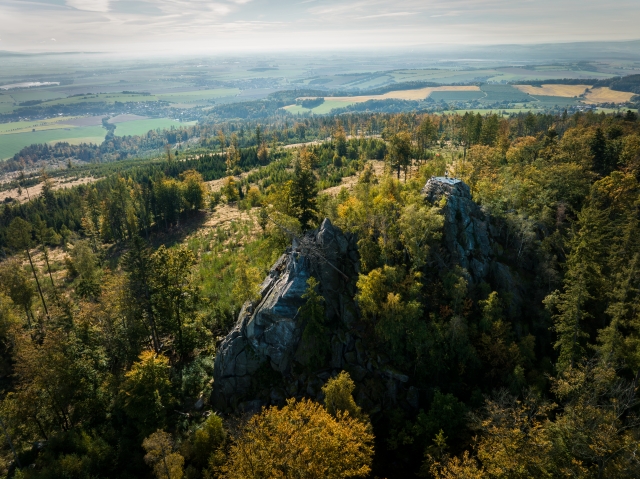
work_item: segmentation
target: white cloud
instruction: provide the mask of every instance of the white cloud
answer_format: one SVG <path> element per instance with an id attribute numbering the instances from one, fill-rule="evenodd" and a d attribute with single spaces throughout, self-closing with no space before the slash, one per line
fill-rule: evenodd
<path id="1" fill-rule="evenodd" d="M 86 11 L 101 12 L 105 12 L 109 11 L 109 0 L 66 0 L 67 5 L 76 9 Z"/>
<path id="2" fill-rule="evenodd" d="M 136 50 L 165 44 L 182 52 L 182 44 L 190 44 L 202 49 L 319 49 L 367 47 L 371 48 L 439 43 L 519 43 L 638 38 L 637 20 L 640 16 L 640 0 L 617 0 L 607 3 L 597 0 L 363 0 L 42 0 L 0 0 L 0 17 L 2 21 L 3 49 L 23 50 L 41 48 L 41 41 L 51 50 Z"/>
<path id="3" fill-rule="evenodd" d="M 448 13 L 432 15 L 429 16 L 432 18 L 448 17 L 453 16 L 459 16 L 460 14 L 460 12 L 448 12 Z"/>
<path id="4" fill-rule="evenodd" d="M 361 19 L 382 18 L 380 17 L 393 17 L 406 16 L 413 15 L 416 13 L 414 12 L 392 12 L 390 13 L 385 13 L 370 15 L 359 17 Z"/>

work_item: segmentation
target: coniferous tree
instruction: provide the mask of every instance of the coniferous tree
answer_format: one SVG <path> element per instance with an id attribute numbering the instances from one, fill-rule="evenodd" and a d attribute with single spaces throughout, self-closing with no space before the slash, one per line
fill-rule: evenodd
<path id="1" fill-rule="evenodd" d="M 308 230 L 311 226 L 317 215 L 316 202 L 317 193 L 316 178 L 311 166 L 312 162 L 311 157 L 311 153 L 305 148 L 300 152 L 300 156 L 294 166 L 294 178 L 291 188 L 291 204 L 296 216 L 300 222 L 303 230 Z"/>

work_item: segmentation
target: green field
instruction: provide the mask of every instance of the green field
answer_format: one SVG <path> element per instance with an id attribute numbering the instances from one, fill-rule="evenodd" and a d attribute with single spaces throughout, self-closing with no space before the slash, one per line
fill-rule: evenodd
<path id="1" fill-rule="evenodd" d="M 76 143 L 102 143 L 106 134 L 106 130 L 100 126 L 93 126 L 91 127 L 80 127 L 65 129 L 50 130 L 22 133 L 0 135 L 0 159 L 5 159 L 10 157 L 17 153 L 23 148 L 32 144 L 40 144 L 70 140 Z"/>
<path id="2" fill-rule="evenodd" d="M 186 126 L 195 124 L 197 122 L 181 122 L 174 120 L 163 118 L 155 119 L 135 120 L 126 122 L 118 123 L 116 125 L 115 135 L 120 136 L 128 136 L 141 135 L 145 134 L 151 130 L 162 129 L 167 129 L 174 127 Z"/>
<path id="3" fill-rule="evenodd" d="M 315 114 L 324 114 L 328 113 L 332 110 L 338 108 L 343 108 L 353 104 L 357 102 L 342 101 L 338 101 L 326 100 L 322 104 L 312 109 L 305 108 L 300 105 L 293 105 L 285 107 L 287 111 L 293 114 L 303 114 L 311 112 Z"/>
<path id="4" fill-rule="evenodd" d="M 480 86 L 482 92 L 486 93 L 486 97 L 482 99 L 482 101 L 491 102 L 501 101 L 516 102 L 523 102 L 532 101 L 533 97 L 517 89 L 510 85 L 488 84 Z"/>
<path id="5" fill-rule="evenodd" d="M 555 106 L 567 106 L 580 104 L 579 100 L 575 98 L 562 97 L 554 96 L 532 95 L 532 98 L 537 99 L 541 107 L 551 108 Z"/>
<path id="6" fill-rule="evenodd" d="M 102 93 L 79 96 L 73 96 L 66 98 L 44 102 L 40 106 L 65 105 L 84 103 L 99 102 L 114 103 L 117 101 L 122 103 L 131 102 L 135 102 L 158 101 L 157 97 L 153 95 L 130 94 L 116 93 Z"/>
<path id="7" fill-rule="evenodd" d="M 484 98 L 485 94 L 480 91 L 434 91 L 428 96 L 435 101 L 469 101 L 478 100 Z"/>
<path id="8" fill-rule="evenodd" d="M 186 103 L 202 101 L 218 98 L 233 96 L 240 93 L 240 89 L 236 88 L 229 88 L 223 89 L 200 90 L 183 92 L 167 93 L 156 95 L 156 98 L 162 100 L 172 103 Z"/>
<path id="9" fill-rule="evenodd" d="M 70 128 L 75 128 L 75 127 L 63 124 L 66 121 L 76 117 L 56 117 L 52 119 L 28 121 L 24 121 L 5 123 L 0 123 L 0 135 L 19 133 L 27 133 L 34 129 L 37 131 L 46 130 Z"/>
<path id="10" fill-rule="evenodd" d="M 42 89 L 26 89 L 28 90 L 10 91 L 9 90 L 8 95 L 12 97 L 15 101 L 19 103 L 27 101 L 41 100 L 43 101 L 52 100 L 63 97 L 68 95 L 51 91 L 49 91 Z"/>

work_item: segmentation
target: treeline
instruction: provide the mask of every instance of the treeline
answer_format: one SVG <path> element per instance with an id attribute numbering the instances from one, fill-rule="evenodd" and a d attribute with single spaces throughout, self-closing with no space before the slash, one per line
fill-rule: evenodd
<path id="1" fill-rule="evenodd" d="M 613 90 L 628 92 L 632 92 L 640 95 L 640 75 L 630 75 L 623 77 L 617 77 L 609 79 L 604 80 L 600 80 L 594 83 L 593 87 L 609 87 Z"/>

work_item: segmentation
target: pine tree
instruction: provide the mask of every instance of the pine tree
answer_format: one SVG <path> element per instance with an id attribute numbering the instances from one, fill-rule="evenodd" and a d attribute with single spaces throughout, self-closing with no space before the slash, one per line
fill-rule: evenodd
<path id="1" fill-rule="evenodd" d="M 291 203 L 296 216 L 304 230 L 310 229 L 312 222 L 316 219 L 317 213 L 316 206 L 317 188 L 315 175 L 311 168 L 311 153 L 304 148 L 294 166 L 294 177 L 291 190 Z"/>

